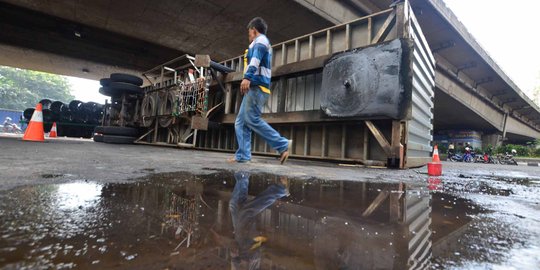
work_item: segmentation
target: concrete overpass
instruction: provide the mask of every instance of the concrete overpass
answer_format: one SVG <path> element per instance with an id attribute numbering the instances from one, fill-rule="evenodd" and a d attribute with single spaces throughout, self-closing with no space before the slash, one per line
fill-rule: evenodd
<path id="1" fill-rule="evenodd" d="M 269 35 L 274 43 L 282 41 L 388 8 L 393 0 L 353 0 L 343 1 L 321 0 L 284 0 L 262 1 L 234 0 L 225 1 L 219 0 L 176 1 L 172 0 L 146 1 L 142 0 L 126 1 L 99 0 L 82 2 L 78 1 L 0 0 L 0 51 L 0 64 L 92 79 L 102 78 L 113 72 L 119 71 L 136 74 L 184 53 L 208 53 L 218 61 L 239 55 L 246 48 L 245 24 L 255 15 L 264 17 L 270 25 Z M 437 61 L 434 124 L 436 130 L 463 128 L 482 130 L 485 134 L 483 140 L 494 145 L 503 135 L 511 141 L 521 142 L 540 137 L 540 108 L 527 97 L 479 45 L 441 0 L 410 0 L 420 24 Z"/>

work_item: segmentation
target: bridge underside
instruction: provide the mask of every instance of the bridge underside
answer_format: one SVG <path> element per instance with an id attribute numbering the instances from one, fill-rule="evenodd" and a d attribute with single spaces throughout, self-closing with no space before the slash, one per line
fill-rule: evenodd
<path id="1" fill-rule="evenodd" d="M 454 130 L 458 130 L 462 129 L 482 131 L 484 135 L 492 135 L 497 134 L 502 135 L 503 126 L 497 126 L 492 122 L 488 121 L 489 118 L 499 118 L 504 119 L 504 113 L 495 111 L 493 115 L 485 115 L 477 108 L 463 101 L 436 87 L 435 91 L 434 114 L 434 131 Z M 508 116 L 507 130 L 505 143 L 517 143 L 522 144 L 540 137 L 540 133 L 526 125 L 514 117 Z"/>
<path id="2" fill-rule="evenodd" d="M 369 1 L 365 0 L 332 1 L 286 0 L 261 1 L 239 0 L 205 0 L 189 1 L 167 0 L 154 1 L 136 0 L 112 1 L 108 0 L 78 1 L 0 0 L 0 51 L 0 64 L 5 65 L 91 79 L 99 79 L 113 72 L 138 73 L 185 53 L 207 53 L 218 61 L 239 55 L 247 45 L 246 24 L 255 15 L 262 16 L 270 24 L 269 37 L 276 43 L 388 8 L 392 0 Z M 410 0 L 419 22 L 437 61 L 434 124 L 436 130 L 461 128 L 481 130 L 485 133 L 506 133 L 509 140 L 521 142 L 540 137 L 540 111 L 512 82 L 476 42 L 440 0 Z"/>
<path id="3" fill-rule="evenodd" d="M 482 130 L 487 133 L 496 133 L 499 129 L 479 115 L 471 108 L 449 95 L 439 88 L 436 88 L 435 93 L 434 116 L 434 130 L 459 129 Z M 453 112 L 455 113 L 448 113 Z"/>
<path id="4" fill-rule="evenodd" d="M 216 60 L 222 60 L 242 53 L 248 43 L 246 25 L 255 13 L 270 22 L 269 34 L 273 42 L 279 42 L 333 25 L 294 1 L 283 0 L 259 1 L 254 4 L 250 0 L 220 1 L 147 1 L 143 0 L 127 1 L 14 1 L 0 1 L 0 44 L 11 45 L 10 54 L 3 54 L 0 64 L 41 70 L 66 75 L 97 79 L 102 78 L 104 73 L 109 72 L 107 66 L 131 70 L 135 73 L 139 73 L 185 53 L 202 53 L 211 55 Z M 54 59 L 49 54 L 63 56 Z M 81 75 L 83 68 L 88 71 Z"/>

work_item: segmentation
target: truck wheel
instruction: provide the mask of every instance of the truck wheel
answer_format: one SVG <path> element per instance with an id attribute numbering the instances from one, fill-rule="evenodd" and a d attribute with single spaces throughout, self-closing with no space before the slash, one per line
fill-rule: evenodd
<path id="1" fill-rule="evenodd" d="M 97 134 L 102 134 L 104 133 L 103 130 L 104 127 L 102 126 L 96 126 L 94 129 L 94 133 Z"/>
<path id="2" fill-rule="evenodd" d="M 101 79 L 100 80 L 100 85 L 105 87 L 109 86 L 109 85 L 111 81 L 111 79 L 109 78 L 103 78 Z"/>
<path id="3" fill-rule="evenodd" d="M 35 110 L 34 108 L 28 108 L 24 110 L 23 114 L 24 118 L 28 121 L 30 121 L 31 118 Z"/>
<path id="4" fill-rule="evenodd" d="M 106 86 L 104 86 L 99 89 L 99 93 L 105 96 L 111 97 L 116 96 L 118 95 L 113 95 L 113 94 L 110 87 Z"/>
<path id="5" fill-rule="evenodd" d="M 42 109 L 49 109 L 51 104 L 52 104 L 52 101 L 49 99 L 43 99 L 38 102 L 42 104 Z"/>
<path id="6" fill-rule="evenodd" d="M 104 143 L 115 144 L 133 144 L 133 142 L 137 139 L 134 137 L 123 136 L 109 135 L 103 135 L 103 141 Z"/>
<path id="7" fill-rule="evenodd" d="M 140 86 L 143 84 L 143 79 L 139 78 L 139 77 L 127 74 L 118 73 L 114 73 L 110 75 L 110 77 L 112 82 L 117 82 L 133 84 L 133 85 Z"/>
<path id="8" fill-rule="evenodd" d="M 94 142 L 103 142 L 103 135 L 99 134 L 94 134 L 93 138 Z"/>
<path id="9" fill-rule="evenodd" d="M 74 113 L 79 111 L 79 107 L 83 104 L 83 102 L 78 100 L 72 100 L 69 104 L 68 106 L 71 112 Z"/>
<path id="10" fill-rule="evenodd" d="M 157 103 L 156 98 L 152 95 L 146 95 L 143 100 L 141 107 L 141 116 L 142 120 L 141 123 L 143 127 L 150 127 L 154 121 L 154 117 L 153 117 L 156 113 L 157 107 Z"/>
<path id="11" fill-rule="evenodd" d="M 143 94 L 143 93 L 142 89 L 138 86 L 129 83 L 119 82 L 111 82 L 109 85 L 113 94 L 120 94 L 120 95 L 124 93 L 133 94 Z"/>
<path id="12" fill-rule="evenodd" d="M 101 133 L 105 135 L 125 136 L 130 137 L 137 137 L 139 134 L 139 130 L 136 128 L 125 127 L 111 126 L 104 126 Z"/>

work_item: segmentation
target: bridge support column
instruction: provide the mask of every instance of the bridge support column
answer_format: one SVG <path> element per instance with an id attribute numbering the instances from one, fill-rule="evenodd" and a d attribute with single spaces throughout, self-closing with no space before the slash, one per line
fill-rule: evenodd
<path id="1" fill-rule="evenodd" d="M 507 125 L 509 114 L 507 111 L 504 115 L 503 122 L 503 128 L 502 137 L 500 141 L 499 141 L 497 145 L 501 145 L 506 138 L 507 129 Z"/>
<path id="2" fill-rule="evenodd" d="M 502 136 L 500 134 L 494 133 L 496 134 L 488 134 L 482 135 L 482 147 L 485 148 L 490 145 L 494 148 L 495 147 L 499 145 L 502 140 Z"/>

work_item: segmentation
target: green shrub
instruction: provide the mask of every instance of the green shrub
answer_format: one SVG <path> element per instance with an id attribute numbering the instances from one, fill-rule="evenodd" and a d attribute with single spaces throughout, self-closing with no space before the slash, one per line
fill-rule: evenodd
<path id="1" fill-rule="evenodd" d="M 540 157 L 540 148 L 536 148 L 538 149 L 534 149 L 532 152 L 533 156 L 536 157 Z"/>
<path id="2" fill-rule="evenodd" d="M 439 154 L 443 153 L 447 153 L 448 148 L 447 147 L 446 145 L 438 145 L 438 148 Z"/>
<path id="3" fill-rule="evenodd" d="M 490 143 L 489 145 L 488 145 L 484 148 L 482 149 L 482 153 L 484 153 L 493 154 L 495 149 L 494 148 Z"/>
<path id="4" fill-rule="evenodd" d="M 530 156 L 530 148 L 526 146 L 521 145 L 507 144 L 508 145 L 499 146 L 496 148 L 496 152 L 501 154 L 510 153 L 511 153 L 512 149 L 515 149 L 517 152 L 517 156 Z"/>

